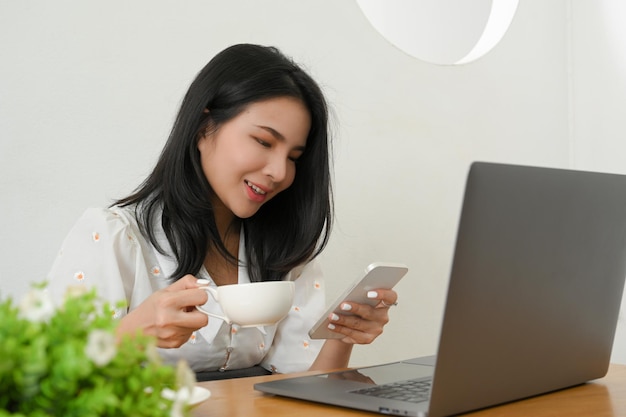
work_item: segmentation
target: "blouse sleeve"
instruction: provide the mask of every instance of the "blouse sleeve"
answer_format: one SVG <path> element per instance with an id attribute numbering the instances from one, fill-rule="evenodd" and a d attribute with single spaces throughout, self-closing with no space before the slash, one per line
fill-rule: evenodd
<path id="1" fill-rule="evenodd" d="M 56 303 L 61 302 L 68 286 L 79 284 L 84 284 L 88 289 L 96 287 L 98 297 L 114 306 L 121 301 L 125 301 L 127 306 L 130 307 L 135 282 L 140 274 L 148 275 L 145 267 L 141 267 L 141 249 L 135 232 L 126 218 L 113 209 L 100 209 L 92 208 L 85 211 L 66 237 L 48 276 L 48 289 Z M 115 315 L 120 318 L 129 310 L 125 309 L 116 309 Z"/>
<path id="2" fill-rule="evenodd" d="M 303 268 L 299 268 L 291 272 L 291 279 L 295 281 L 295 289 L 294 304 L 290 312 L 278 325 L 272 345 L 261 363 L 263 367 L 271 371 L 281 373 L 287 373 L 305 371 L 309 368 L 317 356 L 323 344 L 324 340 L 312 340 L 307 333 L 325 311 L 325 296 L 322 271 L 317 261 L 313 260 Z"/>

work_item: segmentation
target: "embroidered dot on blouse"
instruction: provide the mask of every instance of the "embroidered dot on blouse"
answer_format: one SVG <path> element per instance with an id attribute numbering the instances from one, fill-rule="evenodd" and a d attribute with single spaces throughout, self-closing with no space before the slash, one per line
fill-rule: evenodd
<path id="1" fill-rule="evenodd" d="M 293 308 L 294 311 L 299 312 L 301 311 L 300 308 L 301 307 L 295 306 Z"/>
<path id="2" fill-rule="evenodd" d="M 308 341 L 304 340 L 302 343 L 302 345 L 304 349 L 308 349 L 310 345 Z"/>
<path id="3" fill-rule="evenodd" d="M 319 281 L 315 281 L 314 284 L 313 283 L 315 289 L 321 289 L 321 285 Z"/>
<path id="4" fill-rule="evenodd" d="M 191 335 L 188 341 L 188 342 L 192 344 L 196 344 L 197 340 L 196 330 Z"/>
<path id="5" fill-rule="evenodd" d="M 92 234 L 92 238 L 94 242 L 99 242 L 100 240 L 100 234 L 97 232 L 93 232 Z"/>
<path id="6" fill-rule="evenodd" d="M 85 276 L 83 272 L 81 271 L 79 271 L 74 274 L 74 278 L 79 281 L 83 281 L 85 278 Z"/>
<path id="7" fill-rule="evenodd" d="M 153 266 L 151 270 L 151 273 L 156 276 L 160 275 L 161 271 L 159 267 L 157 266 Z"/>
<path id="8" fill-rule="evenodd" d="M 259 349 L 261 350 L 264 350 L 265 348 L 265 343 L 261 342 L 259 345 Z"/>

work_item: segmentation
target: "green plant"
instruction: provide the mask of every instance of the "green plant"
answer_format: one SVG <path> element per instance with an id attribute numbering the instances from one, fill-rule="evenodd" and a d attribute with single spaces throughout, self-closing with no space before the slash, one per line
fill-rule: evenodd
<path id="1" fill-rule="evenodd" d="M 116 341 L 115 330 L 117 322 L 110 304 L 99 302 L 95 290 L 87 291 L 80 287 L 70 289 L 62 305 L 55 308 L 45 289 L 44 283 L 34 287 L 17 306 L 10 298 L 0 303 L 0 417 L 9 416 L 39 417 L 56 416 L 132 416 L 175 417 L 187 415 L 187 400 L 195 382 L 195 376 L 184 362 L 180 362 L 176 368 L 162 363 L 156 350 L 155 339 L 144 335 L 125 336 Z"/>

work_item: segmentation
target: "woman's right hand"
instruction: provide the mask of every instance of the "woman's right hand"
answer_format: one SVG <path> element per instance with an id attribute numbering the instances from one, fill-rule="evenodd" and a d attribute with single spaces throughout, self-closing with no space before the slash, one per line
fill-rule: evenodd
<path id="1" fill-rule="evenodd" d="M 201 305 L 207 302 L 208 296 L 206 292 L 197 288 L 206 284 L 191 275 L 186 275 L 171 285 L 154 293 L 121 320 L 116 332 L 118 337 L 124 334 L 136 334 L 139 329 L 145 334 L 155 336 L 157 340 L 157 346 L 163 348 L 176 348 L 188 341 L 194 331 L 208 324 L 208 317 L 196 309 L 196 305 Z"/>

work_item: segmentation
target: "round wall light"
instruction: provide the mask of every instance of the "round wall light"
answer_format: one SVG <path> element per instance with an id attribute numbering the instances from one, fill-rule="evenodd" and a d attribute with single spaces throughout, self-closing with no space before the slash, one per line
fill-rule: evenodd
<path id="1" fill-rule="evenodd" d="M 391 43 L 403 51 L 423 61 L 444 65 L 455 65 L 469 63 L 479 58 L 488 52 L 502 39 L 513 19 L 519 0 L 356 0 L 361 10 L 376 30 Z"/>

